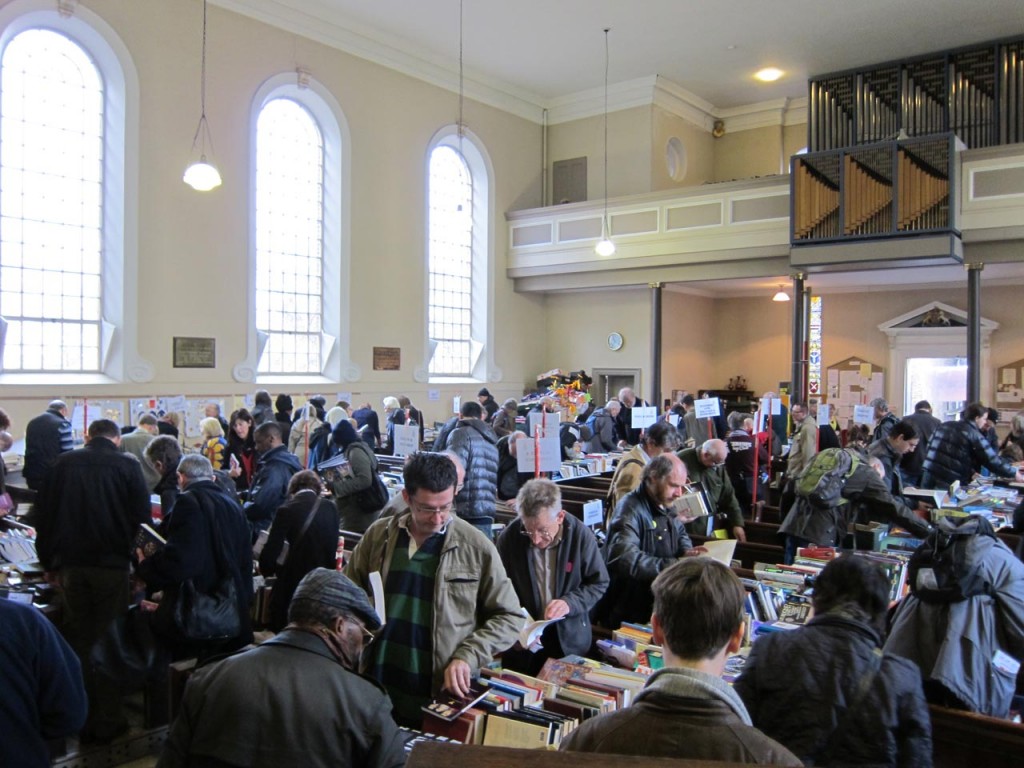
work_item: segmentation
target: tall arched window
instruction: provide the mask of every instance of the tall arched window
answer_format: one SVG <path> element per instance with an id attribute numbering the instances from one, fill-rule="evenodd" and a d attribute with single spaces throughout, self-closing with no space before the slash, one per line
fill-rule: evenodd
<path id="1" fill-rule="evenodd" d="M 137 306 L 134 279 L 137 269 L 136 219 L 137 177 L 138 82 L 128 51 L 107 23 L 86 9 L 76 8 L 73 15 L 60 16 L 52 3 L 41 0 L 15 0 L 0 9 L 0 311 L 0 379 L 5 383 L 39 383 L 49 376 L 88 384 L 116 380 L 150 381 L 154 367 L 136 355 Z"/>
<path id="2" fill-rule="evenodd" d="M 7 371 L 39 372 L 63 370 L 93 372 L 100 371 L 103 187 L 103 86 L 99 72 L 83 49 L 64 35 L 47 29 L 29 29 L 15 36 L 4 50 L 0 70 L 0 134 L 3 138 L 0 182 L 0 312 L 8 323 L 3 365 Z"/>
<path id="3" fill-rule="evenodd" d="M 260 112 L 257 128 L 256 207 L 256 327 L 268 335 L 267 345 L 259 366 L 259 373 L 292 374 L 319 374 L 322 368 L 321 345 L 323 281 L 322 272 L 323 193 L 324 151 L 321 133 L 312 115 L 301 104 L 288 98 L 278 97 L 266 103 Z"/>
<path id="4" fill-rule="evenodd" d="M 439 133 L 432 142 L 428 158 L 427 305 L 428 379 L 433 380 L 470 379 L 491 380 L 486 354 L 490 332 L 488 311 L 492 289 L 489 277 L 491 244 L 490 239 L 491 199 L 489 163 L 475 139 L 465 133 L 461 135 L 452 127 Z"/>
<path id="5" fill-rule="evenodd" d="M 233 368 L 236 381 L 273 377 L 278 381 L 339 381 L 357 378 L 360 372 L 348 359 L 348 333 L 341 326 L 342 310 L 348 303 L 347 126 L 338 104 L 324 87 L 312 78 L 298 82 L 294 73 L 272 77 L 258 89 L 253 102 L 253 151 L 252 264 L 249 350 L 246 359 Z"/>

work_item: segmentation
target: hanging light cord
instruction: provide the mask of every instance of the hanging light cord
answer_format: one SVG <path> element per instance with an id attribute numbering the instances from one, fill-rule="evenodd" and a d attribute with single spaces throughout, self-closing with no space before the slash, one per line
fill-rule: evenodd
<path id="1" fill-rule="evenodd" d="M 604 167 L 603 171 L 604 179 L 604 216 L 602 224 L 602 233 L 611 234 L 606 231 L 608 215 L 608 93 L 609 71 L 609 37 L 610 28 L 604 28 L 605 42 L 604 99 L 604 123 L 603 127 L 604 135 Z"/>
<path id="2" fill-rule="evenodd" d="M 212 147 L 212 137 L 209 131 L 205 108 L 206 86 L 206 59 L 207 37 L 207 1 L 203 1 L 203 9 L 202 44 L 201 61 L 201 117 L 194 136 L 193 145 L 193 151 L 202 134 L 203 144 L 200 158 L 205 162 L 205 145 L 208 139 Z"/>

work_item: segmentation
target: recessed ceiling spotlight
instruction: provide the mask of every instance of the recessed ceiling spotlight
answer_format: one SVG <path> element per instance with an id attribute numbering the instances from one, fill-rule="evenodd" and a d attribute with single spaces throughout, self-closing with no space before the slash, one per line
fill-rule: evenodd
<path id="1" fill-rule="evenodd" d="M 782 70 L 773 67 L 769 67 L 760 70 L 754 74 L 754 77 L 760 81 L 765 82 L 774 82 L 781 78 L 785 74 Z"/>

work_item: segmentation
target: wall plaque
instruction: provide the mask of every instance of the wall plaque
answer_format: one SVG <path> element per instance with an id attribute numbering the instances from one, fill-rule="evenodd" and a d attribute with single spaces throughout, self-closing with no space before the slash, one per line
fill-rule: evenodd
<path id="1" fill-rule="evenodd" d="M 390 371 L 396 371 L 400 370 L 400 360 L 401 352 L 400 348 L 394 347 L 373 347 L 373 370 Z"/>
<path id="2" fill-rule="evenodd" d="M 215 338 L 189 337 L 173 337 L 173 368 L 216 368 Z"/>

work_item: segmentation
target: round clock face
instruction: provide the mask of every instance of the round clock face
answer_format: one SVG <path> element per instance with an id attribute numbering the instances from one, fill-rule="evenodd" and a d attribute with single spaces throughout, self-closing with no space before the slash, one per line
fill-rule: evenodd
<path id="1" fill-rule="evenodd" d="M 617 351 L 621 349 L 624 343 L 622 335 L 617 332 L 612 332 L 608 337 L 608 345 L 610 350 Z"/>

